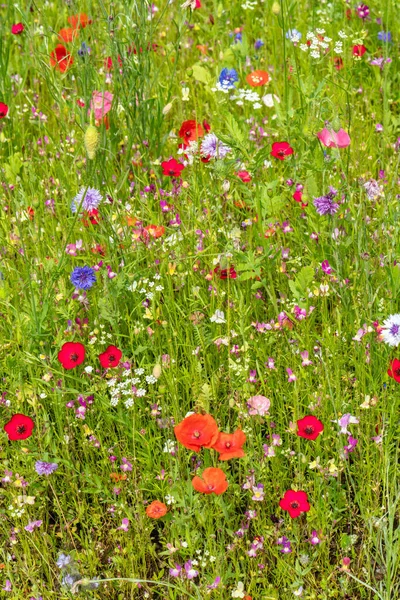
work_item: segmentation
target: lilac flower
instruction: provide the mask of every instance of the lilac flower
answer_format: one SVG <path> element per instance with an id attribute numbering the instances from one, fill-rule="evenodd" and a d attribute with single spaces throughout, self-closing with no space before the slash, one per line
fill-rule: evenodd
<path id="1" fill-rule="evenodd" d="M 294 382 L 298 379 L 297 378 L 293 372 L 290 368 L 286 368 L 286 371 L 288 375 L 288 382 Z"/>
<path id="2" fill-rule="evenodd" d="M 265 444 L 263 445 L 264 457 L 270 458 L 271 457 L 275 457 L 275 450 L 273 446 L 269 446 Z"/>
<path id="3" fill-rule="evenodd" d="M 302 352 L 301 351 L 300 355 L 302 359 L 302 365 L 303 367 L 308 366 L 310 366 L 314 363 L 308 358 L 309 356 L 309 354 L 307 350 L 306 350 Z"/>
<path id="4" fill-rule="evenodd" d="M 80 208 L 84 211 L 90 211 L 98 208 L 102 200 L 102 196 L 98 190 L 94 188 L 88 188 L 85 195 L 85 189 L 87 188 L 82 187 L 79 192 L 72 201 L 71 205 L 71 209 L 74 214 Z"/>
<path id="5" fill-rule="evenodd" d="M 13 472 L 6 469 L 4 471 L 4 477 L 1 479 L 2 483 L 10 483 L 12 478 Z"/>
<path id="6" fill-rule="evenodd" d="M 337 211 L 340 205 L 334 201 L 334 199 L 337 195 L 337 190 L 330 186 L 330 190 L 327 195 L 320 197 L 314 199 L 314 205 L 318 214 L 322 216 L 327 215 L 325 214 L 334 215 Z"/>
<path id="7" fill-rule="evenodd" d="M 246 552 L 249 557 L 256 557 L 259 550 L 263 550 L 263 544 L 264 538 L 262 537 L 256 537 L 251 544 L 250 550 Z"/>
<path id="8" fill-rule="evenodd" d="M 202 157 L 209 157 L 213 158 L 222 159 L 231 151 L 231 148 L 229 147 L 220 140 L 217 137 L 214 133 L 209 133 L 204 137 L 200 147 Z"/>
<path id="9" fill-rule="evenodd" d="M 207 588 L 211 590 L 212 589 L 216 589 L 219 585 L 221 581 L 221 577 L 217 576 L 212 584 L 208 585 L 207 584 Z"/>
<path id="10" fill-rule="evenodd" d="M 281 446 L 282 444 L 282 440 L 280 435 L 278 434 L 272 434 L 272 445 L 275 446 Z M 273 423 L 270 423 L 271 427 L 273 426 Z"/>
<path id="11" fill-rule="evenodd" d="M 42 520 L 37 520 L 35 521 L 30 522 L 23 528 L 27 531 L 31 533 L 33 532 L 35 528 L 37 528 L 41 526 L 43 522 Z"/>
<path id="12" fill-rule="evenodd" d="M 383 323 L 381 334 L 383 341 L 387 344 L 394 347 L 398 346 L 400 343 L 400 314 L 395 314 L 389 316 Z"/>
<path id="13" fill-rule="evenodd" d="M 175 577 L 179 577 L 181 573 L 182 569 L 182 566 L 176 563 L 174 568 L 170 568 L 169 571 L 170 576 Z"/>
<path id="14" fill-rule="evenodd" d="M 275 364 L 275 360 L 273 358 L 269 357 L 267 362 L 265 363 L 265 367 L 270 369 L 272 370 L 276 370 Z"/>
<path id="15" fill-rule="evenodd" d="M 257 373 L 256 370 L 250 370 L 250 373 L 248 379 L 245 381 L 252 383 L 256 383 L 257 381 L 257 376 L 256 378 Z"/>
<path id="16" fill-rule="evenodd" d="M 185 570 L 187 579 L 191 580 L 198 576 L 199 572 L 192 567 L 192 562 L 193 561 L 189 560 L 184 565 Z"/>
<path id="17" fill-rule="evenodd" d="M 316 530 L 313 530 L 310 538 L 309 541 L 312 545 L 317 545 L 321 543 L 321 539 L 319 538 Z"/>
<path id="18" fill-rule="evenodd" d="M 358 443 L 358 440 L 349 435 L 348 440 L 348 445 L 343 448 L 345 458 L 347 458 L 349 454 L 353 452 L 355 449 Z"/>
<path id="19" fill-rule="evenodd" d="M 263 501 L 264 499 L 264 485 L 260 483 L 252 487 L 253 494 L 252 499 L 252 500 L 257 501 Z"/>
<path id="20" fill-rule="evenodd" d="M 285 553 L 290 553 L 292 552 L 290 540 L 285 536 L 283 536 L 279 538 L 278 537 L 277 544 L 281 546 L 280 551 L 280 552 Z"/>
<path id="21" fill-rule="evenodd" d="M 58 464 L 56 463 L 52 463 L 41 461 L 37 461 L 35 464 L 35 469 L 38 474 L 48 476 L 55 472 L 58 468 Z"/>
<path id="22" fill-rule="evenodd" d="M 348 413 L 345 413 L 340 419 L 331 421 L 337 423 L 340 427 L 340 433 L 350 435 L 350 433 L 347 428 L 349 424 L 358 424 L 359 420 L 355 417 Z"/>
<path id="23" fill-rule="evenodd" d="M 4 591 L 8 592 L 12 591 L 12 584 L 10 580 L 6 578 L 5 585 L 2 589 Z"/>
<path id="24" fill-rule="evenodd" d="M 379 58 L 372 59 L 371 58 L 370 63 L 372 66 L 376 66 L 380 67 L 381 70 L 383 70 L 385 64 L 393 62 L 391 61 L 393 60 L 389 57 L 385 59 L 384 57 L 377 57 Z"/>
<path id="25" fill-rule="evenodd" d="M 88 266 L 82 267 L 76 267 L 71 274 L 70 279 L 71 283 L 78 289 L 89 290 L 96 283 L 96 279 L 95 272 L 92 268 Z"/>
<path id="26" fill-rule="evenodd" d="M 132 471 L 132 464 L 126 459 L 128 458 L 123 457 L 122 460 L 123 465 L 120 465 L 120 469 L 125 472 Z"/>

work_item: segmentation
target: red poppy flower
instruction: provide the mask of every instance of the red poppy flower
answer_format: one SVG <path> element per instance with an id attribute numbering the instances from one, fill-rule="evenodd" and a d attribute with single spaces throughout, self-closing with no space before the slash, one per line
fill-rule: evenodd
<path id="1" fill-rule="evenodd" d="M 82 222 L 85 227 L 89 227 L 91 225 L 89 224 L 96 225 L 99 223 L 101 217 L 100 217 L 98 209 L 93 209 L 88 211 L 84 211 L 82 218 Z"/>
<path id="2" fill-rule="evenodd" d="M 23 32 L 24 30 L 24 25 L 21 23 L 17 23 L 12 26 L 11 31 L 12 34 L 17 35 Z"/>
<path id="3" fill-rule="evenodd" d="M 248 84 L 252 87 L 257 87 L 265 85 L 269 80 L 269 75 L 266 71 L 260 70 L 256 70 L 246 76 L 246 80 Z"/>
<path id="4" fill-rule="evenodd" d="M 240 171 L 236 173 L 239 178 L 245 183 L 247 183 L 251 181 L 251 175 L 246 171 Z"/>
<path id="5" fill-rule="evenodd" d="M 65 342 L 62 347 L 58 354 L 58 359 L 64 368 L 68 370 L 74 368 L 79 365 L 84 361 L 85 357 L 85 349 L 84 345 L 78 342 Z"/>
<path id="6" fill-rule="evenodd" d="M 147 232 L 148 232 L 150 236 L 154 238 L 158 238 L 164 235 L 165 231 L 165 227 L 161 225 L 149 225 L 144 228 Z"/>
<path id="7" fill-rule="evenodd" d="M 104 62 L 104 66 L 106 70 L 111 71 L 113 67 L 113 62 L 112 57 L 107 57 Z M 122 59 L 120 55 L 118 55 L 118 62 L 120 67 L 122 67 L 123 64 Z"/>
<path id="8" fill-rule="evenodd" d="M 306 492 L 300 491 L 289 490 L 285 492 L 284 497 L 280 500 L 279 505 L 283 510 L 288 511 L 291 518 L 293 519 L 297 517 L 304 512 L 308 512 L 310 509 Z"/>
<path id="9" fill-rule="evenodd" d="M 200 451 L 201 447 L 211 448 L 217 440 L 219 433 L 217 423 L 211 415 L 193 414 L 184 419 L 183 421 L 174 427 L 174 432 L 178 441 L 185 447 L 196 452 Z"/>
<path id="10" fill-rule="evenodd" d="M 352 50 L 353 56 L 358 57 L 362 57 L 365 53 L 367 50 L 367 48 L 363 45 L 354 45 Z"/>
<path id="11" fill-rule="evenodd" d="M 122 356 L 122 351 L 115 346 L 111 345 L 105 350 L 105 352 L 99 355 L 99 360 L 103 368 L 117 367 L 118 366 Z"/>
<path id="12" fill-rule="evenodd" d="M 341 57 L 337 56 L 335 57 L 334 58 L 334 67 L 336 70 L 340 70 L 343 68 L 344 68 L 343 60 Z"/>
<path id="13" fill-rule="evenodd" d="M 200 137 L 204 136 L 204 131 L 202 126 L 194 120 L 189 120 L 183 122 L 180 129 L 178 134 L 180 138 L 182 138 L 185 147 L 189 146 L 190 142 L 195 141 Z"/>
<path id="14" fill-rule="evenodd" d="M 33 207 L 29 206 L 27 208 L 27 213 L 30 220 L 32 220 L 34 219 L 35 211 Z"/>
<path id="15" fill-rule="evenodd" d="M 174 177 L 178 177 L 182 174 L 181 173 L 185 167 L 180 163 L 177 162 L 176 159 L 172 158 L 171 159 L 167 161 L 163 161 L 161 164 L 163 171 L 163 175 L 168 176 Z"/>
<path id="16" fill-rule="evenodd" d="M 395 380 L 395 381 L 400 383 L 400 360 L 396 359 L 395 359 L 391 361 L 390 366 L 390 367 L 387 372 L 389 376 Z"/>
<path id="17" fill-rule="evenodd" d="M 146 509 L 146 513 L 148 517 L 155 519 L 158 519 L 164 516 L 167 512 L 167 507 L 163 502 L 156 500 L 154 500 Z"/>
<path id="18" fill-rule="evenodd" d="M 26 439 L 30 437 L 35 426 L 34 421 L 29 417 L 23 414 L 16 414 L 12 416 L 9 422 L 5 424 L 4 429 L 8 436 L 9 440 L 15 441 L 16 440 L 22 440 Z"/>
<path id="19" fill-rule="evenodd" d="M 299 436 L 311 440 L 315 440 L 320 434 L 324 429 L 324 424 L 315 417 L 311 415 L 303 418 L 297 421 L 297 427 L 298 425 L 297 434 Z"/>
<path id="20" fill-rule="evenodd" d="M 192 479 L 192 484 L 195 490 L 202 493 L 209 494 L 213 494 L 220 495 L 225 492 L 228 487 L 228 482 L 225 474 L 220 468 L 208 467 L 203 472 L 202 477 L 196 476 Z"/>
<path id="21" fill-rule="evenodd" d="M 205 120 L 203 120 L 203 125 L 202 123 L 204 130 L 208 133 L 211 129 L 211 127 L 209 123 Z"/>
<path id="22" fill-rule="evenodd" d="M 220 432 L 218 437 L 213 447 L 220 455 L 218 460 L 229 460 L 232 458 L 240 458 L 246 456 L 242 448 L 242 447 L 246 440 L 246 435 L 242 430 L 238 429 L 234 433 L 230 434 Z"/>
<path id="23" fill-rule="evenodd" d="M 58 36 L 58 38 L 66 43 L 70 43 L 71 42 L 76 38 L 78 34 L 78 30 L 77 29 L 69 28 L 63 28 L 59 31 Z"/>
<path id="24" fill-rule="evenodd" d="M 288 156 L 292 155 L 294 151 L 292 147 L 286 142 L 276 142 L 272 144 L 272 148 L 271 155 L 272 156 L 280 160 L 283 160 Z"/>
<path id="25" fill-rule="evenodd" d="M 70 23 L 72 27 L 76 29 L 80 27 L 85 28 L 87 25 L 92 23 L 92 20 L 88 18 L 88 16 L 84 13 L 80 13 L 82 14 L 73 15 L 69 17 L 68 18 L 68 23 Z"/>
<path id="26" fill-rule="evenodd" d="M 303 193 L 300 191 L 296 191 L 292 196 L 295 201 L 299 203 L 301 203 L 301 207 L 304 208 L 308 206 L 308 203 L 302 201 Z"/>
<path id="27" fill-rule="evenodd" d="M 50 57 L 50 64 L 54 67 L 59 71 L 63 73 L 74 63 L 72 56 L 68 52 L 66 48 L 62 44 L 58 44 L 55 49 L 51 52 Z"/>
<path id="28" fill-rule="evenodd" d="M 8 114 L 9 106 L 4 103 L 0 102 L 0 119 L 4 118 Z"/>
<path id="29" fill-rule="evenodd" d="M 212 271 L 216 274 L 219 274 L 219 278 L 222 280 L 231 279 L 235 279 L 237 278 L 237 274 L 235 270 L 234 266 L 232 266 L 228 269 L 220 269 L 219 265 Z"/>

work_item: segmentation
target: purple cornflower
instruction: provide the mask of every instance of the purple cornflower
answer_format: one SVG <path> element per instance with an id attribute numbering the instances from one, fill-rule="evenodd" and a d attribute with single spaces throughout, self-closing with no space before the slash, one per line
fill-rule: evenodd
<path id="1" fill-rule="evenodd" d="M 335 198 L 337 194 L 337 190 L 330 186 L 330 190 L 327 195 L 320 197 L 314 199 L 314 205 L 318 214 L 322 216 L 327 214 L 332 215 L 336 213 L 339 207 L 338 203 L 334 202 L 334 198 Z"/>
<path id="2" fill-rule="evenodd" d="M 366 19 L 368 16 L 370 11 L 368 6 L 364 4 L 359 4 L 356 9 L 359 17 L 363 19 Z"/>
<path id="3" fill-rule="evenodd" d="M 58 464 L 56 463 L 52 463 L 41 461 L 37 461 L 35 464 L 35 469 L 38 474 L 48 476 L 55 472 L 58 468 Z"/>
<path id="4" fill-rule="evenodd" d="M 82 267 L 76 267 L 71 274 L 70 279 L 71 282 L 77 289 L 88 290 L 95 284 L 96 281 L 95 270 L 88 266 Z"/>
<path id="5" fill-rule="evenodd" d="M 65 567 L 71 563 L 72 559 L 72 557 L 63 553 L 60 553 L 58 558 L 56 562 L 56 565 L 61 569 L 65 568 Z"/>
<path id="6" fill-rule="evenodd" d="M 214 133 L 208 133 L 204 138 L 201 144 L 201 155 L 204 157 L 209 157 L 213 158 L 222 159 L 231 151 L 231 148 L 229 147 L 220 140 L 217 137 Z"/>
<path id="7" fill-rule="evenodd" d="M 255 50 L 259 50 L 264 44 L 264 43 L 261 39 L 257 39 L 254 44 L 254 46 Z"/>
<path id="8" fill-rule="evenodd" d="M 85 189 L 83 186 L 78 193 L 72 201 L 71 205 L 71 209 L 74 214 L 80 208 L 84 211 L 90 211 L 98 208 L 102 200 L 102 196 L 98 190 L 94 188 L 88 188 L 85 195 Z"/>

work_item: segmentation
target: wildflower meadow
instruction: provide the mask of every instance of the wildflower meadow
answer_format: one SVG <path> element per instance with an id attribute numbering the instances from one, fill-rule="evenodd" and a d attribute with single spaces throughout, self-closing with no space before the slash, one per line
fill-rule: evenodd
<path id="1" fill-rule="evenodd" d="M 399 3 L 395 0 L 230 0 L 24 0 L 3 2 L 0 6 L 0 373 L 0 596 L 12 600 L 127 599 L 182 600 L 291 600 L 398 600 L 400 596 L 400 126 Z"/>

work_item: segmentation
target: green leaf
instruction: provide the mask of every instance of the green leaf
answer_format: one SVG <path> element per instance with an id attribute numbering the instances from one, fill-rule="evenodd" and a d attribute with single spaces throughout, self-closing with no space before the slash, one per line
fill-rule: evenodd
<path id="1" fill-rule="evenodd" d="M 192 66 L 193 74 L 194 79 L 207 85 L 211 83 L 212 78 L 209 72 L 205 67 L 196 64 Z"/>
<path id="2" fill-rule="evenodd" d="M 306 266 L 301 269 L 297 275 L 294 281 L 292 280 L 289 281 L 289 286 L 295 298 L 299 299 L 307 295 L 307 290 L 312 282 L 314 275 L 314 269 L 310 266 Z"/>
<path id="3" fill-rule="evenodd" d="M 263 216 L 272 217 L 279 217 L 280 213 L 284 206 L 286 201 L 282 197 L 277 195 L 270 197 L 268 193 L 269 189 L 265 188 L 262 191 L 261 204 Z"/>

